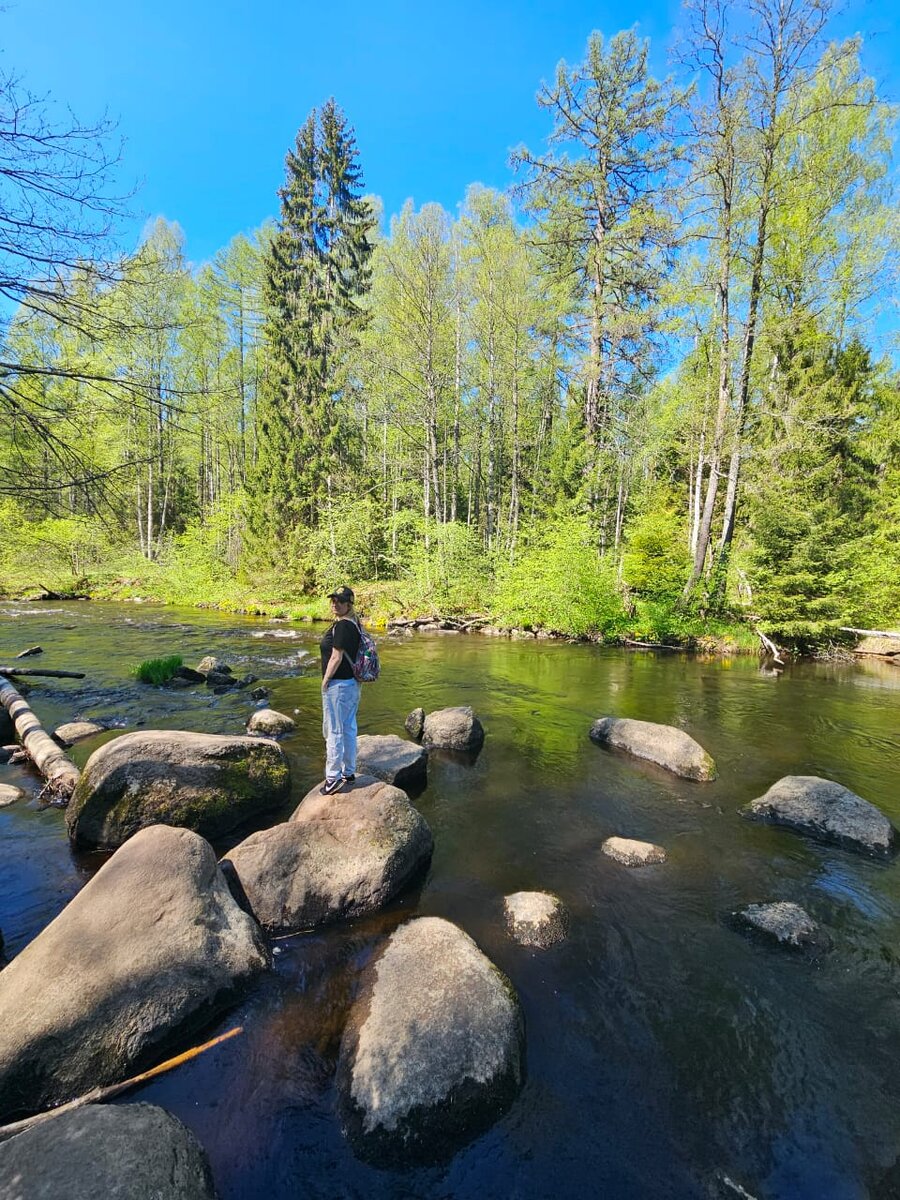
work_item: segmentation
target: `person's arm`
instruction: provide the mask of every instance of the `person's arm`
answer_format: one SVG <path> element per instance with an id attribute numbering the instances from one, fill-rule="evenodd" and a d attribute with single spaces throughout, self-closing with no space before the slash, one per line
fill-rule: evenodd
<path id="1" fill-rule="evenodd" d="M 322 681 L 322 691 L 326 690 L 331 680 L 337 671 L 341 663 L 343 656 L 343 651 L 335 647 L 331 653 Z"/>

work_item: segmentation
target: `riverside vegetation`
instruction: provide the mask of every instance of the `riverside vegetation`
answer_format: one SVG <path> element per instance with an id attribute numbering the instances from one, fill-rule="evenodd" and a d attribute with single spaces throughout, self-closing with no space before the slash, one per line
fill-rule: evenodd
<path id="1" fill-rule="evenodd" d="M 873 346 L 878 301 L 893 283 L 898 239 L 891 150 L 895 115 L 864 71 L 862 41 L 831 42 L 826 1 L 692 2 L 685 11 L 674 78 L 651 77 L 647 45 L 632 32 L 590 37 L 582 63 L 560 66 L 536 97 L 548 120 L 544 150 L 515 150 L 516 186 L 511 196 L 473 184 L 454 218 L 437 204 L 408 205 L 384 227 L 378 199 L 367 195 L 353 129 L 333 99 L 309 115 L 287 155 L 278 219 L 232 241 L 208 264 L 188 265 L 179 226 L 157 219 L 135 252 L 111 263 L 105 225 L 117 214 L 106 129 L 73 127 L 42 141 L 43 118 L 11 76 L 0 77 L 4 153 L 13 168 L 0 179 L 5 316 L 0 380 L 0 588 L 17 595 L 38 588 L 323 616 L 313 596 L 350 577 L 374 619 L 405 613 L 471 614 L 565 633 L 687 642 L 707 635 L 755 645 L 752 627 L 801 646 L 830 641 L 844 625 L 884 628 L 900 618 L 900 380 Z"/>

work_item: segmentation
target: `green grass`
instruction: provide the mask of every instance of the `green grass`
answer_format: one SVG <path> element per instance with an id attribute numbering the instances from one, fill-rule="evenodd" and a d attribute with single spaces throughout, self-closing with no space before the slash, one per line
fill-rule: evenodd
<path id="1" fill-rule="evenodd" d="M 171 655 L 164 657 L 142 661 L 134 670 L 133 675 L 141 682 L 157 686 L 161 686 L 170 681 L 183 663 L 182 655 Z"/>

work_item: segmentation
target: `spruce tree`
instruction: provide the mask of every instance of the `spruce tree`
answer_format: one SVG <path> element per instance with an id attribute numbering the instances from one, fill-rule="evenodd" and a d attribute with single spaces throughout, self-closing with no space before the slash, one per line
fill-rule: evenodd
<path id="1" fill-rule="evenodd" d="M 349 453 L 339 406 L 346 383 L 344 365 L 364 316 L 359 301 L 368 288 L 371 218 L 361 194 L 362 180 L 354 134 L 334 100 L 309 115 L 287 157 L 278 228 L 266 256 L 264 294 L 266 310 L 267 370 L 257 409 L 257 460 L 248 482 L 248 524 L 257 559 L 279 560 L 286 549 L 301 550 L 307 532 L 317 527 L 334 472 Z"/>

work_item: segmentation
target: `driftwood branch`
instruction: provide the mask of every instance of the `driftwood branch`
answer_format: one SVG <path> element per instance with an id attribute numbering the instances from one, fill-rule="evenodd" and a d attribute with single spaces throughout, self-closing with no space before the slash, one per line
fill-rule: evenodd
<path id="1" fill-rule="evenodd" d="M 178 1066 L 243 1032 L 243 1027 L 239 1025 L 226 1033 L 169 1059 L 153 1068 L 115 1084 L 97 1088 L 65 1104 L 14 1123 L 0 1127 L 0 1142 L 53 1119 L 62 1114 L 90 1104 L 103 1102 L 114 1098 L 122 1093 Z"/>
<path id="2" fill-rule="evenodd" d="M 771 655 L 775 663 L 784 666 L 785 662 L 781 655 L 781 650 L 774 641 L 757 628 L 755 631 L 760 640 L 763 647 L 767 654 Z"/>
<path id="3" fill-rule="evenodd" d="M 649 648 L 669 650 L 677 650 L 684 648 L 667 644 L 654 642 L 650 642 L 626 638 L 623 643 L 627 646 L 642 648 Z"/>
<path id="4" fill-rule="evenodd" d="M 17 735 L 30 758 L 46 780 L 47 788 L 52 795 L 66 801 L 70 798 L 81 776 L 78 768 L 44 730 L 33 711 L 21 695 L 5 677 L 0 673 L 0 702 L 6 709 L 14 723 Z"/>
<path id="5" fill-rule="evenodd" d="M 34 668 L 18 668 L 11 666 L 2 666 L 0 670 L 0 675 L 19 677 L 20 676 L 65 678 L 84 679 L 86 673 Z"/>

